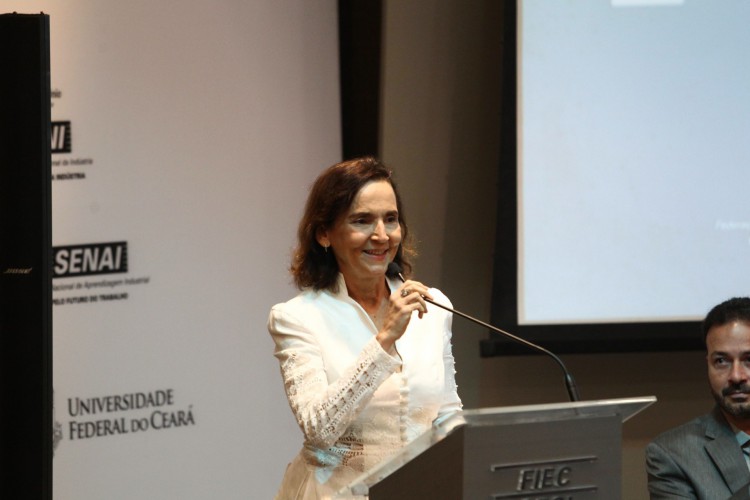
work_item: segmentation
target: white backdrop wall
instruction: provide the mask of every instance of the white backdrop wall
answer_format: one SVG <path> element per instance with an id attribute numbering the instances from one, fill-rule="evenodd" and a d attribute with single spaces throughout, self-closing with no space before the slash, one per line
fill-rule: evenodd
<path id="1" fill-rule="evenodd" d="M 287 270 L 297 222 L 308 187 L 320 169 L 339 160 L 340 144 L 336 1 L 253 0 L 132 2 L 70 0 L 65 2 L 0 0 L 0 11 L 50 14 L 53 137 L 53 237 L 56 277 L 53 282 L 55 419 L 61 436 L 54 457 L 54 498 L 59 499 L 228 499 L 272 497 L 286 466 L 302 439 L 288 408 L 265 325 L 269 306 L 294 294 Z"/>

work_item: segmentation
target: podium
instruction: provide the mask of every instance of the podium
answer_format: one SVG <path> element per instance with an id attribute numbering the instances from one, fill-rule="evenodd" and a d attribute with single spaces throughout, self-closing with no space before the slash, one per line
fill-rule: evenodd
<path id="1" fill-rule="evenodd" d="M 419 499 L 441 500 L 528 499 L 568 500 L 621 498 L 621 457 L 622 423 L 656 401 L 654 396 L 634 398 L 480 409 L 457 412 L 435 421 L 432 427 L 397 454 L 370 471 L 358 477 L 334 495 L 334 499 L 380 500 Z"/>

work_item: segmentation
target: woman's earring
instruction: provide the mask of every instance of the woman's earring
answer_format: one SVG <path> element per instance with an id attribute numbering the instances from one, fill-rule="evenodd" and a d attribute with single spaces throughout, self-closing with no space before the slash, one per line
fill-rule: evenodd
<path id="1" fill-rule="evenodd" d="M 324 246 L 325 253 L 327 254 L 328 252 L 328 245 Z"/>

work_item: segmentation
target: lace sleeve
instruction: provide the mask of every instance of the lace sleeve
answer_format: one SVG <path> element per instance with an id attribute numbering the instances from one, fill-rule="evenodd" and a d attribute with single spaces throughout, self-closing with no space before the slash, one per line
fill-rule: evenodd
<path id="1" fill-rule="evenodd" d="M 399 366 L 400 361 L 386 353 L 374 337 L 366 345 L 354 363 L 334 383 L 328 383 L 320 346 L 313 335 L 305 326 L 303 322 L 275 306 L 270 313 L 268 327 L 276 345 L 275 354 L 279 362 L 286 393 L 291 408 L 307 442 L 319 448 L 327 448 L 333 445 L 367 404 L 375 391 Z"/>

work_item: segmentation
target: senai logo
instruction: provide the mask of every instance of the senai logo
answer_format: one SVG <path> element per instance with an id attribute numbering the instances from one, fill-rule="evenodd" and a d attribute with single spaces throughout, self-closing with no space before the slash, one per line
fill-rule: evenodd
<path id="1" fill-rule="evenodd" d="M 53 277 L 55 278 L 128 272 L 128 251 L 127 242 L 120 242 L 102 243 L 53 247 L 54 259 Z"/>
<path id="2" fill-rule="evenodd" d="M 58 153 L 69 153 L 72 151 L 71 142 L 71 121 L 56 121 L 51 123 L 51 151 L 53 154 Z"/>

